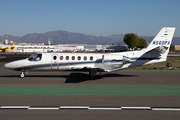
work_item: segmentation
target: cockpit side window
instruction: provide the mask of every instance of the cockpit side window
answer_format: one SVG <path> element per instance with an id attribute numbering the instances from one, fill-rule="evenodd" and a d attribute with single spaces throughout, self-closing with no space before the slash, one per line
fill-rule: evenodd
<path id="1" fill-rule="evenodd" d="M 36 54 L 35 53 L 33 54 L 27 58 L 29 59 L 27 60 L 32 61 L 33 60 Z"/>
<path id="2" fill-rule="evenodd" d="M 36 56 L 36 60 L 34 61 L 40 61 L 42 57 L 42 54 L 37 54 Z"/>
<path id="3" fill-rule="evenodd" d="M 29 61 L 40 61 L 42 58 L 42 54 L 37 54 L 35 53 L 33 54 L 29 57 L 28 58 Z"/>

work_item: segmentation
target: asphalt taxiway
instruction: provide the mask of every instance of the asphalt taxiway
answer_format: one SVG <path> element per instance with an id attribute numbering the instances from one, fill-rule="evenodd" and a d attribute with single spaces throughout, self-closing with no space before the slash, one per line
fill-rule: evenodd
<path id="1" fill-rule="evenodd" d="M 78 105 L 101 106 L 111 106 L 115 107 L 130 106 L 139 106 L 162 107 L 180 107 L 180 90 L 180 74 L 179 76 L 180 71 L 123 71 L 115 72 L 111 74 L 106 74 L 98 75 L 96 80 L 90 80 L 88 77 L 88 73 L 81 73 L 59 72 L 31 72 L 24 78 L 19 78 L 19 71 L 11 71 L 0 67 L 0 83 L 1 89 L 0 96 L 0 105 L 19 105 L 42 106 L 50 106 L 73 105 Z"/>
<path id="2" fill-rule="evenodd" d="M 3 120 L 19 120 L 23 119 L 28 120 L 36 119 L 41 120 L 73 120 L 97 120 L 179 120 L 180 116 L 179 112 L 177 111 L 141 111 L 143 110 L 137 111 L 133 111 L 135 110 L 129 111 L 109 111 L 101 110 L 103 111 L 99 111 L 75 110 L 64 110 L 60 111 L 52 110 L 25 110 L 27 111 L 21 110 L 15 110 L 17 111 L 11 110 L 0 110 L 0 118 Z"/>
<path id="3" fill-rule="evenodd" d="M 5 56 L 4 60 L 0 59 L 0 106 L 38 106 L 42 107 L 44 106 L 48 107 L 59 106 L 80 106 L 103 107 L 145 107 L 176 108 L 180 108 L 180 71 L 165 71 L 161 70 L 159 71 L 137 70 L 139 71 L 131 70 L 119 71 L 108 74 L 107 73 L 99 74 L 95 80 L 90 80 L 88 77 L 88 73 L 80 72 L 82 73 L 74 72 L 31 72 L 24 78 L 19 77 L 20 72 L 16 71 L 7 70 L 2 66 L 8 58 L 9 62 L 15 58 L 12 57 Z M 91 119 L 135 119 L 139 120 L 150 119 L 161 119 L 165 120 L 172 119 L 180 119 L 180 111 L 174 111 L 168 110 L 164 111 L 138 110 L 126 110 L 122 111 L 112 110 L 81 110 L 77 109 L 63 110 L 32 110 L 10 109 L 0 109 L 0 118 L 5 119 L 18 119 L 22 118 L 27 119 L 33 119 L 33 118 L 46 120 L 45 119 Z M 20 56 L 23 58 L 27 56 Z M 15 59 L 19 59 L 21 57 L 18 57 Z"/>

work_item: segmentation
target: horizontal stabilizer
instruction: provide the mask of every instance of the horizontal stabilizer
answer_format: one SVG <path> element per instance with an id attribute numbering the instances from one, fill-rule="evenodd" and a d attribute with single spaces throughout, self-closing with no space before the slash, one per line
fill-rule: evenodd
<path id="1" fill-rule="evenodd" d="M 163 54 L 167 51 L 168 47 L 164 46 L 159 46 L 145 53 L 154 54 Z"/>

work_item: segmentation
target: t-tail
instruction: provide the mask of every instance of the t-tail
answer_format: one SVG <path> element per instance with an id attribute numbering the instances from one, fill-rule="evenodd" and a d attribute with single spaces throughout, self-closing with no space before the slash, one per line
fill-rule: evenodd
<path id="1" fill-rule="evenodd" d="M 165 62 L 169 51 L 173 36 L 175 31 L 175 27 L 165 27 L 160 30 L 160 31 L 148 46 L 145 50 L 145 52 L 143 56 L 143 57 L 154 58 L 160 58 L 162 61 L 162 58 Z"/>
<path id="2" fill-rule="evenodd" d="M 15 44 L 13 44 L 10 49 L 13 50 L 15 49 Z"/>

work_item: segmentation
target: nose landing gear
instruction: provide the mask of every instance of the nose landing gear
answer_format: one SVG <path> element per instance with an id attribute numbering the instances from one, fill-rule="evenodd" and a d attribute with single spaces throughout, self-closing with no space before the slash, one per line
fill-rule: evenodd
<path id="1" fill-rule="evenodd" d="M 27 72 L 26 70 L 24 75 L 24 73 L 23 70 L 20 75 L 21 78 L 24 78 L 26 73 L 27 74 L 29 73 Z"/>
<path id="2" fill-rule="evenodd" d="M 21 72 L 20 77 L 23 78 L 25 77 L 24 72 Z"/>

